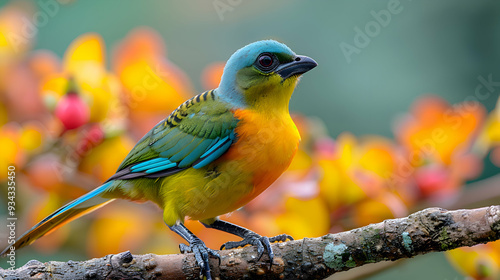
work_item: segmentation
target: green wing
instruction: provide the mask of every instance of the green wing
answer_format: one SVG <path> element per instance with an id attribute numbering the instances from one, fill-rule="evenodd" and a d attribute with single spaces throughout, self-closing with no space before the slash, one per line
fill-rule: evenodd
<path id="1" fill-rule="evenodd" d="M 226 103 L 218 101 L 213 89 L 190 99 L 181 105 L 164 120 L 159 123 L 140 140 L 124 160 L 118 169 L 117 173 L 108 180 L 137 178 L 141 177 L 152 178 L 164 177 L 190 167 L 199 168 L 205 166 L 219 157 L 227 151 L 236 137 L 234 130 L 238 122 Z"/>

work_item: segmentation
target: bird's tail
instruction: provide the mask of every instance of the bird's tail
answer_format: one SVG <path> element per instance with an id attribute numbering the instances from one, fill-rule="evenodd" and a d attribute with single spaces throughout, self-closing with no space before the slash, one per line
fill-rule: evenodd
<path id="1" fill-rule="evenodd" d="M 0 256 L 5 256 L 10 250 L 17 250 L 28 245 L 29 245 L 39 238 L 46 234 L 75 219 L 93 211 L 106 204 L 114 200 L 113 198 L 105 197 L 106 191 L 113 182 L 113 181 L 104 184 L 90 192 L 80 197 L 60 208 L 49 216 L 45 218 L 19 237 L 14 244 L 11 244 L 0 253 Z"/>

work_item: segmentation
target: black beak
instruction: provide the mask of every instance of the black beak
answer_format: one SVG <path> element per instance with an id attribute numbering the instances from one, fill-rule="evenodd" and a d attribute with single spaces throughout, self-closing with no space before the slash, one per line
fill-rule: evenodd
<path id="1" fill-rule="evenodd" d="M 309 71 L 314 68 L 318 65 L 313 59 L 306 56 L 301 56 L 299 55 L 295 57 L 294 61 L 279 65 L 276 69 L 275 72 L 281 76 L 284 80 L 292 76 L 296 75 L 300 75 Z"/>

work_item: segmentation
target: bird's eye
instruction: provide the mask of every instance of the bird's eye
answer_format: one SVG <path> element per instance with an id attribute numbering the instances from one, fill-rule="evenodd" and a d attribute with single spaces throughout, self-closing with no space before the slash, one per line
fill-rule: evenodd
<path id="1" fill-rule="evenodd" d="M 273 63 L 273 59 L 270 55 L 264 54 L 259 57 L 259 61 L 260 65 L 266 68 L 271 66 Z"/>
<path id="2" fill-rule="evenodd" d="M 269 72 L 275 68 L 279 63 L 279 61 L 276 57 L 276 56 L 270 53 L 261 53 L 257 59 L 255 64 L 257 68 L 264 72 Z"/>

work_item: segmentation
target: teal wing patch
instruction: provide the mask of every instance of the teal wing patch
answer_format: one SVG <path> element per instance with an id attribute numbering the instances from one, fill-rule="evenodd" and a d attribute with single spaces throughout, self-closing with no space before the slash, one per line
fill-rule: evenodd
<path id="1" fill-rule="evenodd" d="M 196 168 L 202 168 L 215 160 L 225 153 L 237 137 L 234 130 L 238 122 L 229 108 L 223 103 L 217 101 L 213 91 L 207 91 L 187 101 L 180 106 L 167 118 L 158 124 L 139 141 L 122 163 L 117 172 L 107 181 L 119 179 L 130 179 L 142 177 L 155 178 L 167 176 L 191 167 Z"/>

